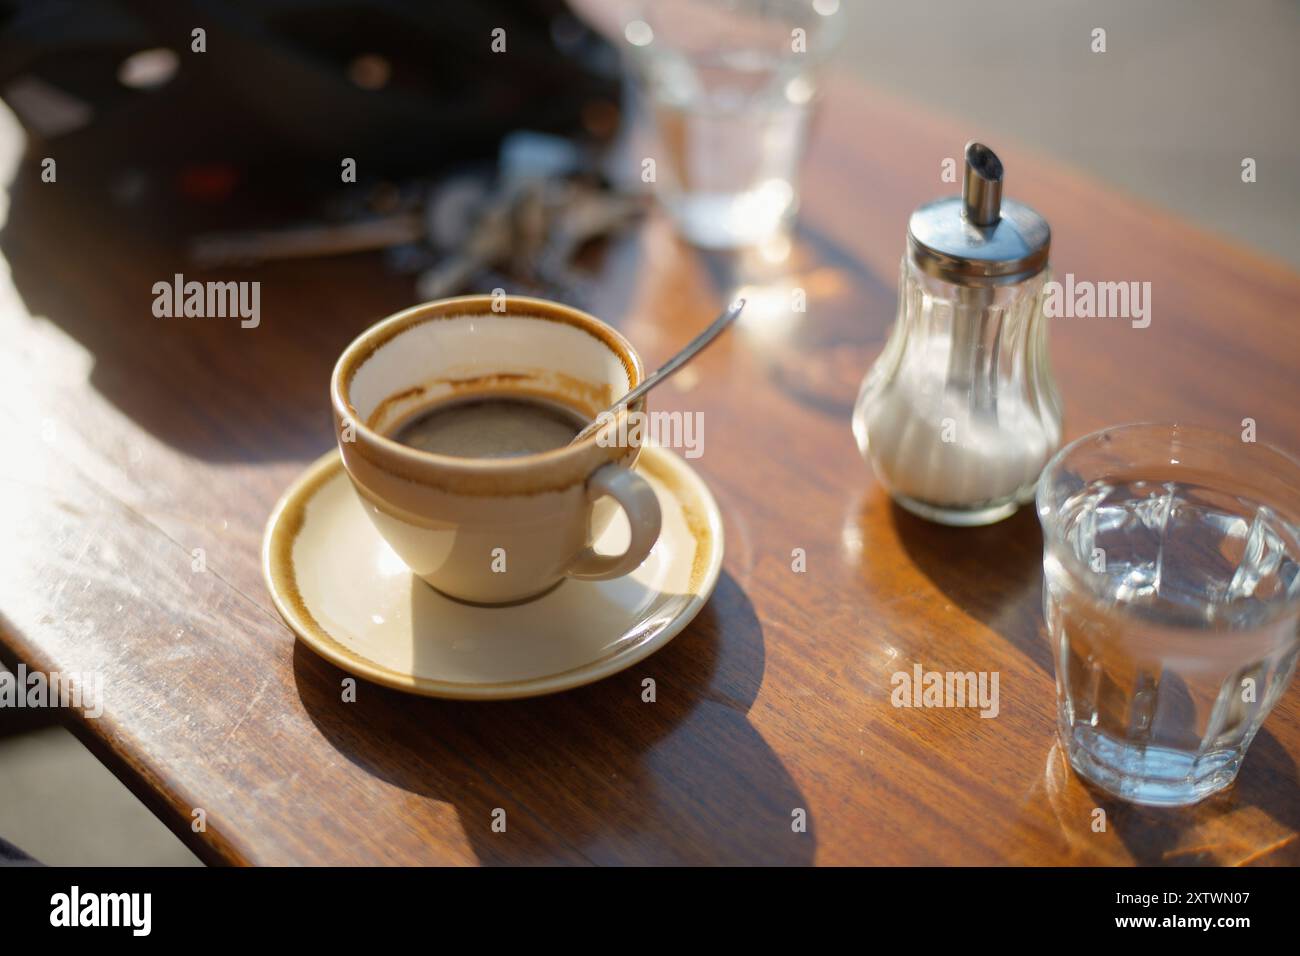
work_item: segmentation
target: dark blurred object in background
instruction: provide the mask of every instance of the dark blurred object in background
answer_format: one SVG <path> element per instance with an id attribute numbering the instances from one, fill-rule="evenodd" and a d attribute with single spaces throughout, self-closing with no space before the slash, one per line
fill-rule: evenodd
<path id="1" fill-rule="evenodd" d="M 94 179 L 123 202 L 142 192 L 219 203 L 236 191 L 308 197 L 339 187 L 342 160 L 354 158 L 359 181 L 433 173 L 463 161 L 494 157 L 503 134 L 524 127 L 601 143 L 618 127 L 619 68 L 617 53 L 556 0 L 129 0 L 12 0 L 0 4 L 0 92 L 27 129 L 33 154 L 58 156 L 59 179 Z M 205 52 L 192 51 L 192 30 L 205 30 Z M 504 30 L 505 52 L 493 52 L 494 30 Z"/>

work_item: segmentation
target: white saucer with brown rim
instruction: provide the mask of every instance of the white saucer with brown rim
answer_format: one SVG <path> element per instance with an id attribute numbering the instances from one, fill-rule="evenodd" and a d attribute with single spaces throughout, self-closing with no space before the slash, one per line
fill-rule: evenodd
<path id="1" fill-rule="evenodd" d="M 719 579 L 723 550 L 721 515 L 707 486 L 682 458 L 664 449 L 646 446 L 635 469 L 651 483 L 662 507 L 662 531 L 647 560 L 630 575 L 598 582 L 567 579 L 550 592 L 523 604 L 501 607 L 472 606 L 448 598 L 414 576 L 374 529 L 334 450 L 309 467 L 284 494 L 269 518 L 263 541 L 263 573 L 274 602 L 283 618 L 309 648 L 354 675 L 397 689 L 434 697 L 486 700 L 531 697 L 581 686 L 617 673 L 667 644 L 698 614 Z M 627 547 L 627 520 L 621 513 L 595 546 L 602 553 L 618 553 Z"/>

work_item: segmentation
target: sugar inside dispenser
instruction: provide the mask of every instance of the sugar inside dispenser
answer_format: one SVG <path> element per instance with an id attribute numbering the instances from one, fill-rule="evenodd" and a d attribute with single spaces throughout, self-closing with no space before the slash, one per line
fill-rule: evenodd
<path id="1" fill-rule="evenodd" d="M 951 525 L 983 525 L 1003 519 L 1032 498 L 1040 472 L 1061 441 L 1061 402 L 1050 368 L 1043 296 L 1048 274 L 1050 230 L 1046 221 L 1031 208 L 1002 196 L 1003 165 L 992 149 L 973 141 L 966 146 L 962 195 L 933 201 L 915 210 L 909 220 L 907 248 L 902 261 L 897 317 L 883 351 L 865 378 L 854 408 L 853 429 L 859 447 L 885 488 L 902 507 L 927 519 Z"/>

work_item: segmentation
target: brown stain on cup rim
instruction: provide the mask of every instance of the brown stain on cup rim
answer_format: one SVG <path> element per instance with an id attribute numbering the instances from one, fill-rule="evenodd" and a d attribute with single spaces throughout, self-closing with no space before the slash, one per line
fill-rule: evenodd
<path id="1" fill-rule="evenodd" d="M 481 295 L 448 299 L 420 305 L 385 319 L 356 338 L 339 359 L 331 379 L 331 402 L 334 412 L 336 437 L 351 423 L 357 433 L 345 446 L 377 469 L 412 483 L 470 497 L 526 495 L 565 490 L 586 481 L 596 469 L 610 462 L 631 466 L 640 448 L 601 447 L 594 433 L 579 443 L 530 455 L 501 459 L 456 458 L 408 448 L 362 421 L 350 399 L 350 386 L 359 368 L 385 344 L 413 327 L 439 320 L 502 316 L 556 322 L 580 329 L 595 338 L 620 360 L 631 388 L 643 379 L 640 361 L 630 343 L 623 336 L 586 313 L 553 302 L 518 296 L 504 298 L 505 310 L 493 310 L 494 297 Z M 646 401 L 643 396 L 629 411 L 644 411 Z M 584 383 L 587 389 L 611 388 Z M 613 395 L 597 411 L 613 402 Z"/>
<path id="2" fill-rule="evenodd" d="M 545 300 L 520 296 L 507 296 L 500 300 L 507 306 L 502 310 L 493 309 L 494 297 L 479 295 L 440 300 L 414 307 L 382 321 L 393 323 L 372 336 L 365 346 L 350 355 L 346 351 L 335 373 L 341 376 L 340 391 L 350 409 L 350 387 L 357 370 L 380 348 L 411 328 L 432 321 L 476 317 L 514 317 L 562 323 L 586 332 L 618 356 L 633 387 L 640 381 L 639 370 L 629 356 L 633 354 L 629 342 L 611 328 L 585 313 Z M 473 303 L 485 307 L 473 308 Z"/>
<path id="3" fill-rule="evenodd" d="M 597 384 L 563 373 L 542 369 L 534 369 L 523 372 L 504 372 L 457 378 L 441 377 L 396 393 L 381 400 L 366 421 L 367 427 L 390 439 L 409 420 L 442 404 L 481 398 L 500 398 L 523 397 L 541 399 L 561 404 L 578 414 L 593 418 L 611 404 L 615 398 L 612 387 L 607 384 Z M 432 396 L 427 403 L 414 404 L 389 421 L 390 414 L 400 406 L 426 395 Z"/>

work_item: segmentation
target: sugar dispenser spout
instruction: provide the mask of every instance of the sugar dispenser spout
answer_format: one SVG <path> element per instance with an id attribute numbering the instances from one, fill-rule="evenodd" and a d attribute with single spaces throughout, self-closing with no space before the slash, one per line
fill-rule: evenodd
<path id="1" fill-rule="evenodd" d="M 1003 169 L 1001 161 L 990 148 L 976 141 L 970 141 L 965 148 L 965 169 L 962 192 L 963 206 L 963 216 L 973 225 L 984 227 L 996 224 L 1001 216 Z"/>

